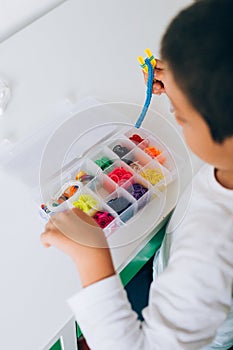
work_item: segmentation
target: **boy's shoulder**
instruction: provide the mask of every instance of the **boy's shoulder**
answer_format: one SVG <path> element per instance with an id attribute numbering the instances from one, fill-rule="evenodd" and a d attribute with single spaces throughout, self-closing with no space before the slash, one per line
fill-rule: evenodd
<path id="1" fill-rule="evenodd" d="M 233 190 L 228 190 L 220 185 L 215 178 L 213 166 L 208 165 L 204 165 L 195 176 L 192 182 L 187 188 L 181 197 L 170 221 L 166 231 L 174 248 L 186 246 L 190 251 L 197 250 L 205 254 L 209 253 L 215 255 L 219 246 L 228 242 L 229 245 L 233 244 L 233 210 L 232 206 L 233 200 Z"/>
<path id="2" fill-rule="evenodd" d="M 217 209 L 225 208 L 233 213 L 233 208 L 232 204 L 233 200 L 233 190 L 228 189 L 222 186 L 217 180 L 215 176 L 215 168 L 208 164 L 204 164 L 197 173 L 194 177 L 191 185 L 192 189 L 191 193 L 192 193 L 194 199 L 198 200 L 200 197 L 200 204 L 199 202 L 200 207 L 206 204 L 209 204 L 206 208 L 205 212 L 207 215 L 211 208 L 219 208 Z"/>

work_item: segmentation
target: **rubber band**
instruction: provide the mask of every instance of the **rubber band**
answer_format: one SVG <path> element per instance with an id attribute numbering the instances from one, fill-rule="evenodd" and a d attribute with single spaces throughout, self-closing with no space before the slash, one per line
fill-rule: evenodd
<path id="1" fill-rule="evenodd" d="M 109 213 L 106 211 L 97 211 L 94 215 L 93 217 L 94 219 L 102 229 L 103 229 L 109 225 L 114 219 L 114 216 Z"/>
<path id="2" fill-rule="evenodd" d="M 164 177 L 162 173 L 159 169 L 155 168 L 148 168 L 144 170 L 139 174 L 143 177 L 153 185 L 155 185 L 163 179 Z"/>

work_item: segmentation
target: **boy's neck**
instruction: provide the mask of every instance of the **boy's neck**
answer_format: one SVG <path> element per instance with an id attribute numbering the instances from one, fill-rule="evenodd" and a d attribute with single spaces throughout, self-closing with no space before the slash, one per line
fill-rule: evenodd
<path id="1" fill-rule="evenodd" d="M 215 177 L 218 182 L 224 187 L 228 189 L 229 189 L 233 190 L 233 170 L 230 171 L 218 169 L 215 169 Z"/>

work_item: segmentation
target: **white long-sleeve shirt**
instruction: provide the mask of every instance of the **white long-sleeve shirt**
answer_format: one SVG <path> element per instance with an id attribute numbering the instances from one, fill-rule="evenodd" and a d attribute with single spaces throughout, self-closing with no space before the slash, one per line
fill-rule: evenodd
<path id="1" fill-rule="evenodd" d="M 201 349 L 212 341 L 219 327 L 227 317 L 232 301 L 233 277 L 233 191 L 222 187 L 215 179 L 214 170 L 211 166 L 204 166 L 194 178 L 191 193 L 189 188 L 184 194 L 177 207 L 169 224 L 165 242 L 169 242 L 167 252 L 167 259 L 161 271 L 157 272 L 158 276 L 151 284 L 149 300 L 149 305 L 143 311 L 144 322 L 139 321 L 136 314 L 132 309 L 125 292 L 117 275 L 105 279 L 83 289 L 68 301 L 89 345 L 92 350 L 130 350 L 156 350 Z M 185 213 L 184 217 L 180 213 Z"/>

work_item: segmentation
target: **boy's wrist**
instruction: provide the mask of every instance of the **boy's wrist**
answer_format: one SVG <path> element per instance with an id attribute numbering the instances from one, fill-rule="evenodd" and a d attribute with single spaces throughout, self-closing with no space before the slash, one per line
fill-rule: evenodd
<path id="1" fill-rule="evenodd" d="M 109 248 L 100 248 L 86 247 L 86 251 L 83 255 L 77 254 L 77 256 L 72 258 L 75 265 L 79 273 L 81 281 L 83 287 L 86 287 L 99 281 L 111 276 L 115 274 L 115 270 L 113 264 Z"/>

